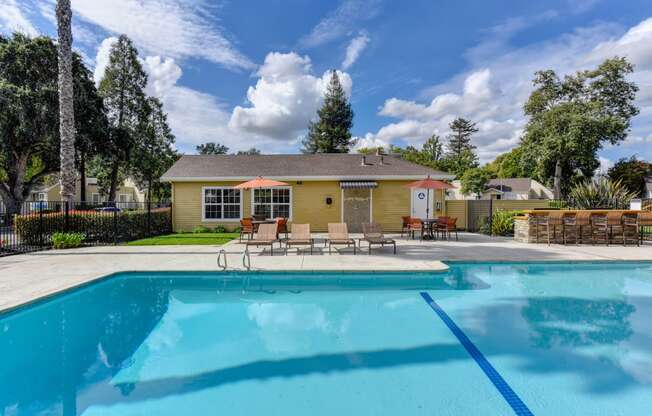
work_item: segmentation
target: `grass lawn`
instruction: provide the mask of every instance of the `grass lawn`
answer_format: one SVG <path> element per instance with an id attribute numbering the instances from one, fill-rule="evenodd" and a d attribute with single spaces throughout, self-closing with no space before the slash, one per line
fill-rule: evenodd
<path id="1" fill-rule="evenodd" d="M 128 242 L 127 245 L 134 246 L 163 245 L 222 245 L 238 237 L 239 233 L 176 233 L 172 234 L 159 236 Z"/>

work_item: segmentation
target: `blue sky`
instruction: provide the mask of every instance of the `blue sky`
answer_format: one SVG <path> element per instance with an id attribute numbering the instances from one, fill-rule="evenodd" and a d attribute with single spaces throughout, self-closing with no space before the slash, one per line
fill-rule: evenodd
<path id="1" fill-rule="evenodd" d="M 420 0 L 400 2 L 386 0 L 292 1 L 117 0 L 73 0 L 75 48 L 83 54 L 97 77 L 101 77 L 110 45 L 116 36 L 124 32 L 134 40 L 150 79 L 147 92 L 162 98 L 180 151 L 191 153 L 198 142 L 219 141 L 236 150 L 255 146 L 272 153 L 297 153 L 308 122 L 319 105 L 329 69 L 337 69 L 350 96 L 355 114 L 353 133 L 361 145 L 419 145 L 434 132 L 446 136 L 448 122 L 460 115 L 477 122 L 481 132 L 473 139 L 484 162 L 516 145 L 526 121 L 521 108 L 530 91 L 533 72 L 550 67 L 562 74 L 588 68 L 613 55 L 624 55 L 637 65 L 634 79 L 642 89 L 637 100 L 642 112 L 634 121 L 631 136 L 621 146 L 605 148 L 601 153 L 604 166 L 632 153 L 652 160 L 652 2 L 644 0 L 549 0 L 544 2 L 459 0 L 454 2 Z M 54 35 L 54 0 L 0 0 L 0 31 Z"/>

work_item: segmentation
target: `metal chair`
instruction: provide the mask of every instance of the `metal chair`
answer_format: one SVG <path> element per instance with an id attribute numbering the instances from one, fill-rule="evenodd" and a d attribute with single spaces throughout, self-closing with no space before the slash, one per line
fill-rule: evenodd
<path id="1" fill-rule="evenodd" d="M 401 236 L 402 238 L 405 232 L 409 233 L 410 227 L 411 216 L 402 216 L 402 223 Z"/>

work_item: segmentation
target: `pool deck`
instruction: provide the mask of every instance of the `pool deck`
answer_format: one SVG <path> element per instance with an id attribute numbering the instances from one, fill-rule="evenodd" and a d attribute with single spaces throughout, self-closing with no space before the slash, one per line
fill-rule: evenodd
<path id="1" fill-rule="evenodd" d="M 294 248 L 286 255 L 280 250 L 270 257 L 268 249 L 251 249 L 251 270 L 335 271 L 340 270 L 412 271 L 416 270 L 445 271 L 448 267 L 441 261 L 589 261 L 652 260 L 652 243 L 640 247 L 604 246 L 568 246 L 518 243 L 509 238 L 492 238 L 476 234 L 460 233 L 460 241 L 423 241 L 403 239 L 396 235 L 398 254 L 394 255 L 391 248 L 375 249 L 369 256 L 366 246 L 354 257 L 351 250 L 343 250 L 339 253 L 328 254 L 328 250 L 320 246 L 312 255 L 305 251 L 299 255 Z M 98 279 L 112 273 L 124 271 L 218 271 L 216 263 L 217 252 L 223 247 L 227 253 L 228 269 L 242 270 L 242 256 L 244 245 L 235 240 L 223 246 L 111 246 L 93 247 L 68 250 L 54 250 L 14 256 L 0 257 L 0 312 L 19 306 Z"/>

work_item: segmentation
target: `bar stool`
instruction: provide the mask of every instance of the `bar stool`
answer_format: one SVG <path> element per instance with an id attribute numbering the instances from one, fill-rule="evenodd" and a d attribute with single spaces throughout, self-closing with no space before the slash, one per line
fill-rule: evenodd
<path id="1" fill-rule="evenodd" d="M 623 234 L 623 226 L 622 222 L 623 218 L 623 213 L 619 211 L 611 211 L 607 213 L 607 223 L 609 230 L 609 235 L 610 241 L 615 242 L 617 237 L 620 238 Z"/>
<path id="2" fill-rule="evenodd" d="M 549 223 L 552 228 L 551 231 L 552 235 L 551 239 L 553 243 L 562 242 L 563 240 L 563 223 L 564 211 L 554 211 L 549 214 Z M 558 229 L 559 231 L 559 239 L 558 236 Z"/>
<path id="3" fill-rule="evenodd" d="M 638 246 L 639 246 L 639 224 L 638 215 L 634 214 L 625 214 L 622 218 L 622 233 L 623 245 L 626 246 L 628 242 L 632 242 Z"/>
<path id="4" fill-rule="evenodd" d="M 603 242 L 608 246 L 609 244 L 609 227 L 608 223 L 607 216 L 603 214 L 594 214 L 590 216 L 591 220 L 591 243 L 594 244 L 597 242 L 605 241 Z"/>
<path id="5" fill-rule="evenodd" d="M 540 242 L 540 238 L 545 237 L 549 246 L 550 244 L 550 219 L 549 215 L 545 215 L 536 215 L 536 242 L 538 243 Z"/>
<path id="6" fill-rule="evenodd" d="M 588 241 L 590 242 L 592 238 L 591 223 L 590 219 L 591 215 L 590 211 L 580 211 L 576 213 L 576 221 L 578 229 L 578 236 L 580 243 L 586 243 L 585 238 L 586 233 L 588 227 L 588 233 L 589 237 Z"/>
<path id="7" fill-rule="evenodd" d="M 575 212 L 571 214 L 567 214 L 562 217 L 562 232 L 563 244 L 566 245 L 568 244 L 569 237 L 571 237 L 576 246 L 578 245 L 580 240 L 581 240 L 579 227 L 577 219 Z"/>

